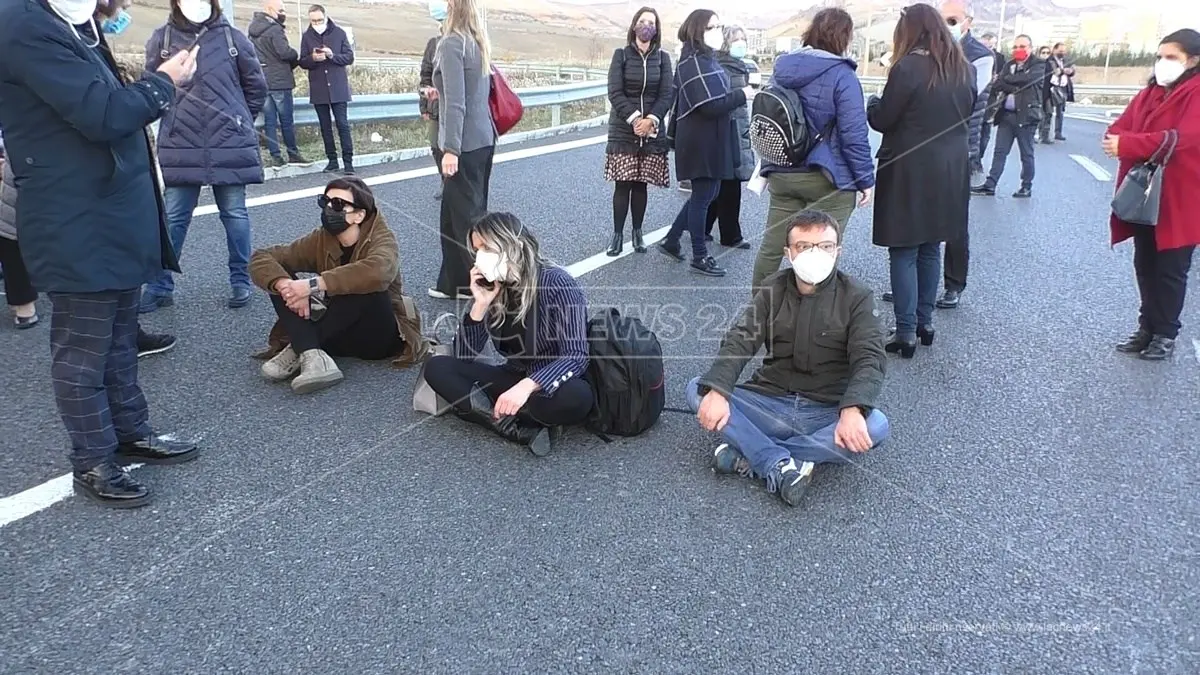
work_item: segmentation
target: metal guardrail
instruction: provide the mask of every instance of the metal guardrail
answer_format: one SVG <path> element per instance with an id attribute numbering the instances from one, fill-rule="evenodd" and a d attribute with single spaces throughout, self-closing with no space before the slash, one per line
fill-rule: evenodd
<path id="1" fill-rule="evenodd" d="M 1116 85 L 1101 85 L 1075 84 L 1074 89 L 1076 100 L 1086 97 L 1101 96 L 1123 98 L 1133 98 L 1144 86 Z M 861 77 L 860 80 L 865 90 L 881 91 L 886 81 L 886 77 L 874 76 Z M 768 76 L 764 75 L 764 82 Z"/>
<path id="2" fill-rule="evenodd" d="M 496 63 L 497 67 L 506 73 L 520 73 L 553 76 L 559 79 L 574 80 L 586 80 L 599 79 L 606 76 L 608 70 L 574 66 L 514 62 L 512 63 Z M 354 66 L 368 70 L 391 71 L 400 71 L 419 70 L 420 60 L 406 57 L 360 57 L 356 56 Z"/>

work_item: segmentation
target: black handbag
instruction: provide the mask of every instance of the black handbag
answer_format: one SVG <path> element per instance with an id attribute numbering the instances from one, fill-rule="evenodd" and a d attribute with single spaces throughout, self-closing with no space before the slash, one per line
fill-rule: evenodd
<path id="1" fill-rule="evenodd" d="M 1166 136 L 1158 148 L 1148 161 L 1140 162 L 1131 168 L 1117 189 L 1111 204 L 1113 214 L 1122 221 L 1132 224 L 1154 226 L 1158 223 L 1161 199 L 1163 175 L 1178 143 L 1178 132 L 1173 129 L 1165 132 Z"/>

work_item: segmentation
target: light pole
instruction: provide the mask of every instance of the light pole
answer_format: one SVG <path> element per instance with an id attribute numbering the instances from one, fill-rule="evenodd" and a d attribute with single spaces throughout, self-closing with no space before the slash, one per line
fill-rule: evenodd
<path id="1" fill-rule="evenodd" d="M 997 35 L 997 49 L 1003 49 L 1003 45 L 1004 31 L 1006 19 L 1007 0 L 1001 0 L 1000 19 L 1000 23 Z"/>

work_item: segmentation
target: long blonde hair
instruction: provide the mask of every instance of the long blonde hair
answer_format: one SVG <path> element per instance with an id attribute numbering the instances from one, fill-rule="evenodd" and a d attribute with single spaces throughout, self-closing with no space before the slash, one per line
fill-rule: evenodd
<path id="1" fill-rule="evenodd" d="M 475 41 L 481 53 L 483 68 L 486 73 L 490 68 L 490 42 L 485 23 L 478 4 L 475 0 L 452 0 L 449 4 L 448 11 L 443 30 L 444 35 L 455 33 Z"/>
<path id="2" fill-rule="evenodd" d="M 508 264 L 508 274 L 506 292 L 499 293 L 491 308 L 491 326 L 498 327 L 503 323 L 508 307 L 508 300 L 515 300 L 515 320 L 521 324 L 536 301 L 540 270 L 553 264 L 541 254 L 539 242 L 533 234 L 527 230 L 518 218 L 510 213 L 494 212 L 487 214 L 474 223 L 470 229 L 467 240 L 468 247 L 476 234 L 501 256 Z"/>

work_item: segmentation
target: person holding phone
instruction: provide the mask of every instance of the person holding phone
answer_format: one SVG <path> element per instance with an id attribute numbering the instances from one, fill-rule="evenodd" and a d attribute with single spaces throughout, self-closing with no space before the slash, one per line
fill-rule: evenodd
<path id="1" fill-rule="evenodd" d="M 299 52 L 299 66 L 309 73 L 310 90 L 309 99 L 316 110 L 325 150 L 329 162 L 325 169 L 326 173 L 339 171 L 337 148 L 334 141 L 333 128 L 336 124 L 342 155 L 342 173 L 353 176 L 353 144 L 347 109 L 352 96 L 347 67 L 354 63 L 354 52 L 347 33 L 329 18 L 323 6 L 315 4 L 309 8 L 308 16 L 310 25 L 303 35 Z"/>
<path id="2" fill-rule="evenodd" d="M 567 271 L 542 258 L 537 239 L 510 213 L 490 213 L 477 222 L 469 231 L 469 242 L 476 264 L 470 269 L 472 301 L 454 341 L 454 354 L 434 357 L 425 365 L 425 380 L 436 393 L 453 405 L 460 418 L 490 430 L 507 440 L 527 446 L 534 455 L 543 456 L 551 450 L 553 429 L 583 423 L 593 408 L 594 396 L 584 377 L 588 364 L 586 300 L 578 283 Z M 507 360 L 503 365 L 491 365 L 477 361 L 489 345 Z"/>

